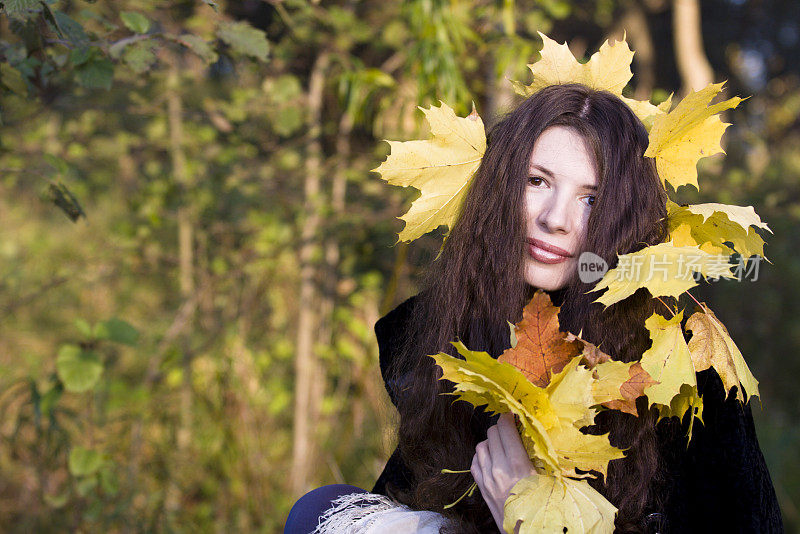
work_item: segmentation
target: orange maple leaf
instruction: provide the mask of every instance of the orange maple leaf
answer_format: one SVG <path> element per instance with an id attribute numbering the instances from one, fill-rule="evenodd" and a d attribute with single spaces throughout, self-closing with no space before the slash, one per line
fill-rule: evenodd
<path id="1" fill-rule="evenodd" d="M 614 409 L 638 416 L 636 405 L 636 399 L 644 394 L 644 389 L 651 385 L 660 383 L 655 380 L 644 370 L 639 362 L 637 362 L 629 368 L 630 378 L 619 388 L 625 400 L 613 400 L 603 404 L 606 408 Z"/>
<path id="2" fill-rule="evenodd" d="M 568 340 L 565 333 L 559 330 L 558 313 L 560 308 L 553 305 L 549 295 L 539 289 L 523 310 L 523 319 L 516 326 L 517 345 L 508 349 L 498 358 L 498 361 L 508 363 L 520 370 L 530 382 L 539 387 L 544 387 L 549 383 L 551 374 L 560 372 L 573 357 L 579 355 L 583 349 L 582 342 L 577 340 Z"/>
<path id="3" fill-rule="evenodd" d="M 577 341 L 583 345 L 583 358 L 582 363 L 591 368 L 598 364 L 610 361 L 611 357 L 589 341 L 584 340 L 570 332 L 566 334 L 566 341 Z"/>

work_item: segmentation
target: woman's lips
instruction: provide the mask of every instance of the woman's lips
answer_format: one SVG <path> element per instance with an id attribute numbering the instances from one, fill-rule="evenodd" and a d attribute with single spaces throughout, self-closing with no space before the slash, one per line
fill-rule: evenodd
<path id="1" fill-rule="evenodd" d="M 528 253 L 537 261 L 548 264 L 554 264 L 563 262 L 569 259 L 572 256 L 562 249 L 536 239 L 528 238 Z"/>

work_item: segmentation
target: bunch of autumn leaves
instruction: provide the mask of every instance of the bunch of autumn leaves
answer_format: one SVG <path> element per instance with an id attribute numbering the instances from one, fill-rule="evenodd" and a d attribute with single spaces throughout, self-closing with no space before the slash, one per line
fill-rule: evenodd
<path id="1" fill-rule="evenodd" d="M 683 311 L 671 310 L 671 319 L 655 314 L 644 322 L 653 343 L 637 362 L 625 363 L 613 361 L 597 347 L 571 334 L 559 332 L 556 309 L 545 293 L 539 291 L 525 309 L 522 321 L 512 331 L 512 347 L 496 360 L 485 353 L 472 351 L 459 342 L 453 343 L 463 360 L 443 353 L 432 356 L 443 371 L 443 378 L 453 382 L 457 398 L 496 412 L 513 412 L 518 416 L 521 438 L 540 474 L 522 479 L 513 489 L 505 507 L 505 530 L 521 532 L 612 532 L 616 509 L 583 479 L 606 474 L 609 461 L 625 456 L 623 451 L 611 446 L 607 436 L 588 435 L 579 430 L 593 423 L 597 409 L 615 409 L 637 415 L 635 400 L 642 395 L 664 417 L 690 415 L 689 438 L 695 416 L 702 420 L 702 399 L 697 391 L 696 372 L 714 367 L 728 393 L 735 387 L 739 401 L 758 394 L 758 384 L 724 326 L 703 302 L 687 320 L 685 330 L 692 332 L 688 343 L 682 325 Z M 631 108 L 649 131 L 649 146 L 644 156 L 654 158 L 660 179 L 674 189 L 686 184 L 698 188 L 696 165 L 700 158 L 723 152 L 719 141 L 727 126 L 717 114 L 737 106 L 742 99 L 737 97 L 711 104 L 722 89 L 722 82 L 689 94 L 671 110 L 671 98 L 659 105 L 623 97 L 622 90 L 633 76 L 630 67 L 633 55 L 624 39 L 614 44 L 607 41 L 585 64 L 578 63 L 565 44 L 560 45 L 541 34 L 544 44 L 539 62 L 529 65 L 534 77 L 530 85 L 512 81 L 517 92 L 526 97 L 549 85 L 574 82 L 616 94 Z M 721 265 L 718 259 L 738 252 L 747 262 L 754 255 L 763 257 L 764 241 L 755 229 L 769 230 L 752 208 L 711 203 L 682 206 L 668 200 L 669 241 L 620 256 L 617 267 L 608 271 L 593 290 L 607 289 L 596 301 L 608 306 L 625 299 L 643 286 L 655 297 L 678 297 L 696 284 L 694 273 L 709 277 L 734 278 L 730 264 Z M 432 139 L 402 142 L 390 141 L 391 153 L 376 170 L 390 184 L 416 187 L 422 193 L 402 218 L 406 224 L 398 239 L 409 242 L 442 225 L 452 226 L 486 147 L 485 126 L 475 110 L 467 117 L 457 117 L 450 107 L 422 109 L 430 126 Z M 653 266 L 656 260 L 665 276 L 618 276 L 622 265 Z M 688 270 L 690 276 L 680 276 L 680 269 Z"/>
<path id="2" fill-rule="evenodd" d="M 583 479 L 599 474 L 606 477 L 609 461 L 624 457 L 624 451 L 611 445 L 607 435 L 584 434 L 580 429 L 593 425 L 598 409 L 615 409 L 637 416 L 636 400 L 643 395 L 659 409 L 660 417 L 680 416 L 692 408 L 692 416 L 702 417 L 702 400 L 697 394 L 694 372 L 714 366 L 723 378 L 727 390 L 735 386 L 740 399 L 743 383 L 748 393 L 757 395 L 757 383 L 721 322 L 707 309 L 690 317 L 686 327 L 693 335 L 687 344 L 684 337 L 679 314 L 668 320 L 656 313 L 645 322 L 653 344 L 638 361 L 626 363 L 613 360 L 596 346 L 574 335 L 559 331 L 558 310 L 540 289 L 523 311 L 523 319 L 511 329 L 511 346 L 496 360 L 485 352 L 471 351 L 459 341 L 453 343 L 463 360 L 443 353 L 432 356 L 443 372 L 442 378 L 454 382 L 454 394 L 457 398 L 496 413 L 512 412 L 517 416 L 521 439 L 539 474 L 521 479 L 512 489 L 504 508 L 504 530 L 514 532 L 519 523 L 519 533 L 548 532 L 613 532 L 616 508 Z"/>

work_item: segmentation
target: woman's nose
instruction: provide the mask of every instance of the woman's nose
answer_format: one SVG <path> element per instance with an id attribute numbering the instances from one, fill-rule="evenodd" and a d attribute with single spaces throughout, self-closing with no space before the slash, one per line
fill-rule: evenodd
<path id="1" fill-rule="evenodd" d="M 545 229 L 551 233 L 568 233 L 571 228 L 571 224 L 569 210 L 567 203 L 557 198 L 552 198 L 544 205 L 539 217 L 539 224 Z"/>

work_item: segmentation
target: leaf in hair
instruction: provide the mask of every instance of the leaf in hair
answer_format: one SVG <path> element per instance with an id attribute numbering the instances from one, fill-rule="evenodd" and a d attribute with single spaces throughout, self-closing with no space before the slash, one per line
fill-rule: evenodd
<path id="1" fill-rule="evenodd" d="M 389 141 L 391 153 L 374 171 L 380 173 L 382 179 L 393 185 L 410 186 L 420 190 L 421 194 L 412 204 L 409 210 L 400 218 L 405 221 L 405 226 L 399 235 L 399 241 L 411 241 L 443 225 L 451 228 L 457 218 L 474 172 L 478 169 L 486 147 L 486 136 L 483 122 L 475 110 L 467 117 L 458 117 L 452 109 L 442 102 L 440 107 L 432 106 L 428 109 L 421 108 L 430 127 L 432 136 L 429 140 Z"/>
<path id="2" fill-rule="evenodd" d="M 623 96 L 622 92 L 633 75 L 630 67 L 634 54 L 629 47 L 625 37 L 620 41 L 613 43 L 607 39 L 599 50 L 593 54 L 587 62 L 582 64 L 573 55 L 566 43 L 560 44 L 538 31 L 543 43 L 539 60 L 528 65 L 533 75 L 533 81 L 527 85 L 517 81 L 511 81 L 516 92 L 526 98 L 548 86 L 566 83 L 579 83 L 594 89 L 608 91 L 622 99 L 648 128 L 653 122 L 656 116 L 666 114 L 671 104 L 671 98 L 657 106 L 646 100 L 635 100 Z"/>
<path id="3" fill-rule="evenodd" d="M 711 101 L 721 90 L 725 82 L 711 84 L 699 91 L 694 91 L 681 100 L 673 111 L 654 118 L 649 145 L 644 155 L 655 159 L 658 173 L 663 183 L 669 182 L 676 191 L 680 185 L 692 185 L 699 190 L 697 179 L 697 163 L 701 158 L 724 152 L 720 144 L 721 137 L 729 124 L 723 123 L 717 114 L 727 109 L 735 108 L 743 99 L 736 97 L 711 105 Z"/>

